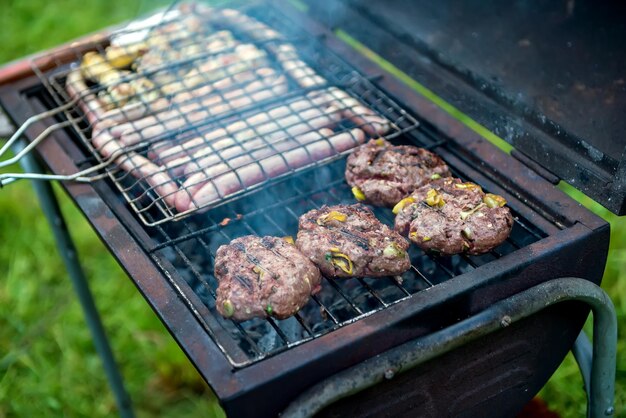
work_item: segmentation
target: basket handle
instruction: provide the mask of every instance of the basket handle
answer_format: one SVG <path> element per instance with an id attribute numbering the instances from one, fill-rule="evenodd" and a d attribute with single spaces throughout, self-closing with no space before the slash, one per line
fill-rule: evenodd
<path id="1" fill-rule="evenodd" d="M 0 174 L 0 188 L 21 179 L 42 180 L 54 181 L 52 180 L 66 181 L 91 182 L 103 178 L 106 174 L 91 175 L 110 165 L 115 158 L 109 158 L 101 163 L 84 170 L 68 175 L 57 175 L 34 173 L 4 173 Z M 67 103 L 54 109 L 32 116 L 21 126 L 20 126 L 7 142 L 0 149 L 0 159 L 19 140 L 27 129 L 35 123 L 42 120 L 66 111 L 76 104 L 77 99 L 73 99 Z M 0 161 L 0 168 L 5 167 L 18 162 L 27 155 L 38 145 L 42 142 L 52 133 L 57 130 L 65 128 L 72 124 L 71 119 L 48 126 L 32 141 L 25 146 L 15 148 L 19 149 L 13 157 Z M 110 157 L 118 157 L 114 155 Z"/>

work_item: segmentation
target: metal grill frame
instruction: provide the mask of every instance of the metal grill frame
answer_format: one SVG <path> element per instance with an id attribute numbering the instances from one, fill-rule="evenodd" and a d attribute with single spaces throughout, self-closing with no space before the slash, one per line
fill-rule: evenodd
<path id="1" fill-rule="evenodd" d="M 209 261 L 213 259 L 217 247 L 245 234 L 285 236 L 294 234 L 300 213 L 325 204 L 354 203 L 350 190 L 343 178 L 343 163 L 338 162 L 327 168 L 332 172 L 326 175 L 334 179 L 320 187 L 312 187 L 308 184 L 309 172 L 291 179 L 279 191 L 271 188 L 247 197 L 241 206 L 249 206 L 257 200 L 273 202 L 243 213 L 239 220 L 236 207 L 225 206 L 223 211 L 212 211 L 202 216 L 201 224 L 195 225 L 192 221 L 156 226 L 153 237 L 156 243 L 150 251 L 167 274 L 183 277 L 203 305 L 197 306 L 203 326 L 214 339 L 233 367 L 242 368 L 336 330 L 409 298 L 413 294 L 427 289 L 491 262 L 541 239 L 544 235 L 515 214 L 514 231 L 504 244 L 481 256 L 458 255 L 450 257 L 439 257 L 412 247 L 410 252 L 413 263 L 410 270 L 403 275 L 403 281 L 393 278 L 359 278 L 351 280 L 324 278 L 323 291 L 317 295 L 298 313 L 291 319 L 280 321 L 270 318 L 266 320 L 256 319 L 239 324 L 222 318 L 215 310 L 215 290 L 218 284 L 213 275 L 210 261 L 206 267 L 191 259 L 200 247 Z M 388 209 L 374 208 L 377 217 L 389 225 L 393 225 L 393 217 Z M 271 337 L 267 330 L 278 340 L 276 348 L 268 349 L 259 348 L 258 342 Z M 293 190 L 292 195 L 279 198 L 282 190 Z M 245 342 L 249 347 L 246 357 L 239 346 Z M 314 313 L 316 309 L 325 312 L 319 317 Z M 337 310 L 343 313 L 338 317 L 332 312 Z M 282 221 L 273 221 L 272 216 L 278 216 Z M 454 173 L 458 177 L 468 180 L 460 173 Z M 443 146 L 439 141 L 430 146 Z M 287 213 L 286 218 L 276 212 Z M 255 338 L 249 334 L 262 334 Z M 303 336 L 293 337 L 294 332 Z M 216 235 L 224 238 L 216 240 Z"/>
<path id="2" fill-rule="evenodd" d="M 402 301 L 417 292 L 428 288 L 502 256 L 502 251 L 511 252 L 524 246 L 544 236 L 516 215 L 513 236 L 518 229 L 525 232 L 524 244 L 518 243 L 511 235 L 504 246 L 478 258 L 461 255 L 450 257 L 437 257 L 426 254 L 412 247 L 413 264 L 410 271 L 404 274 L 404 284 L 394 279 L 356 279 L 350 282 L 325 278 L 326 284 L 322 293 L 313 297 L 312 302 L 294 317 L 297 324 L 292 320 L 280 321 L 273 319 L 247 321 L 243 324 L 235 324 L 222 318 L 214 309 L 216 284 L 210 264 L 205 270 L 189 259 L 192 253 L 178 246 L 188 240 L 203 249 L 211 261 L 217 247 L 208 234 L 223 235 L 225 244 L 245 232 L 263 236 L 259 230 L 251 227 L 249 221 L 255 214 L 245 210 L 239 233 L 228 233 L 215 218 L 214 211 L 209 212 L 197 227 L 192 220 L 175 225 L 163 225 L 162 211 L 144 211 L 137 208 L 126 192 L 137 184 L 136 180 L 124 181 L 128 173 L 107 170 L 110 177 L 145 224 L 156 227 L 152 232 L 156 243 L 150 251 L 166 274 L 183 277 L 182 270 L 192 271 L 185 281 L 195 290 L 190 294 L 181 294 L 187 298 L 199 296 L 203 304 L 194 306 L 199 320 L 234 368 L 242 368 L 338 329 Z M 389 99 L 366 79 L 329 52 L 321 48 L 319 41 L 300 35 L 296 45 L 301 53 L 299 58 L 315 62 L 315 71 L 327 80 L 334 80 L 333 86 L 345 87 L 363 102 L 374 105 L 383 114 L 393 114 L 396 131 L 387 135 L 387 139 L 401 138 L 408 143 L 430 149 L 438 149 L 447 145 L 447 139 L 423 129 L 415 118 Z M 298 190 L 297 196 L 286 200 L 271 188 L 264 192 L 256 193 L 265 202 L 272 202 L 270 207 L 264 205 L 254 212 L 263 213 L 266 222 L 274 225 L 268 235 L 288 235 L 297 233 L 293 227 L 289 232 L 266 215 L 273 208 L 287 207 L 292 225 L 300 216 L 288 207 L 297 200 L 306 204 L 308 209 L 320 208 L 315 196 L 325 190 L 327 204 L 354 203 L 353 197 L 343 179 L 343 167 L 334 167 L 331 183 L 325 182 L 322 189 L 303 192 L 297 185 L 290 184 L 287 188 Z M 62 82 L 73 69 L 62 65 L 43 75 L 36 67 L 36 73 L 57 105 L 63 105 L 71 100 Z M 228 114 L 198 123 L 215 129 L 215 125 L 223 127 L 232 122 L 234 114 L 241 119 L 262 109 L 265 103 L 253 103 L 251 107 L 234 112 L 229 108 Z M 87 120 L 86 129 L 78 125 L 80 109 L 72 118 L 73 109 L 65 112 L 83 144 L 95 157 L 97 164 L 103 161 L 88 140 L 91 118 Z M 328 167 L 341 157 L 342 153 L 318 162 L 312 166 L 286 173 L 273 179 L 275 185 L 286 176 L 305 177 L 295 182 L 306 185 L 306 178 L 321 165 Z M 293 34 L 281 16 L 270 13 L 270 27 L 278 29 L 290 40 Z M 268 184 L 259 184 L 236 193 L 219 204 L 222 206 L 262 186 L 266 189 Z M 391 226 L 394 220 L 388 210 L 376 210 L 378 217 Z M 259 341 L 273 337 L 277 338 L 276 348 L 259 348 Z M 289 106 L 295 94 L 288 94 L 286 99 L 280 98 L 278 103 Z M 338 305 L 351 312 L 337 315 L 331 311 Z M 252 206 L 255 198 L 248 196 L 241 198 Z M 318 318 L 311 306 L 320 310 L 324 313 Z M 455 172 L 455 176 L 470 181 L 463 173 Z M 192 124 L 191 128 L 184 128 L 195 132 L 199 125 Z M 426 273 L 428 264 L 436 273 Z M 169 258 L 164 253 L 168 248 L 171 252 Z M 393 296 L 388 294 L 394 290 L 400 293 Z M 103 47 L 98 47 L 99 54 L 104 54 Z M 158 138 L 153 145 L 162 144 Z M 92 95 L 94 91 L 88 90 L 85 94 Z M 271 106 L 275 106 L 277 101 L 272 99 Z M 207 216 L 210 226 L 205 228 Z M 199 295 L 209 293 L 206 299 Z M 192 132 L 191 137 L 201 134 Z M 249 334 L 262 335 L 255 338 Z"/>
<path id="3" fill-rule="evenodd" d="M 292 27 L 289 33 L 280 32 L 289 26 L 274 22 L 281 37 L 268 39 L 255 39 L 265 26 L 248 34 L 245 29 L 225 25 L 217 29 L 229 31 L 240 45 L 250 45 L 265 53 L 269 63 L 261 64 L 261 69 L 273 68 L 276 79 L 283 77 L 287 90 L 280 95 L 258 100 L 252 96 L 266 90 L 268 86 L 236 96 L 234 100 L 246 99 L 252 102 L 240 108 L 233 107 L 225 95 L 247 87 L 251 81 L 237 82 L 226 90 L 217 90 L 179 102 L 170 95 L 169 104 L 164 108 L 124 123 L 134 127 L 143 117 L 153 117 L 156 121 L 145 128 L 163 128 L 163 132 L 145 137 L 142 129 L 134 129 L 133 133 L 139 140 L 108 157 L 103 156 L 92 142 L 91 130 L 106 119 L 105 114 L 92 109 L 88 103 L 96 101 L 96 94 L 105 90 L 104 86 L 88 87 L 83 81 L 75 95 L 68 93 L 65 83 L 69 74 L 76 73 L 85 51 L 82 47 L 68 51 L 68 57 L 50 66 L 51 57 L 44 55 L 33 60 L 32 67 L 58 106 L 68 108 L 62 113 L 94 158 L 94 164 L 107 165 L 102 176 L 107 175 L 115 183 L 127 202 L 145 224 L 151 226 L 182 219 L 198 211 L 221 206 L 257 189 L 277 182 L 295 173 L 317 167 L 341 158 L 359 144 L 352 134 L 352 128 L 363 129 L 367 123 L 347 125 L 345 115 L 330 134 L 322 134 L 319 139 L 302 142 L 299 137 L 322 131 L 312 125 L 313 118 L 300 117 L 301 112 L 293 112 L 287 116 L 298 119 L 288 126 L 242 140 L 236 139 L 224 148 L 214 149 L 214 144 L 247 130 L 256 131 L 261 124 L 282 125 L 282 116 L 256 125 L 248 122 L 248 118 L 285 106 L 289 106 L 313 94 L 327 97 L 322 105 L 342 103 L 340 110 L 352 107 L 330 90 L 337 88 L 390 121 L 390 130 L 382 137 L 391 140 L 418 126 L 417 122 L 391 99 L 375 88 L 369 80 L 354 71 L 339 58 L 326 49 L 315 38 L 298 36 Z M 160 162 L 158 174 L 168 175 L 181 192 L 188 192 L 198 186 L 213 184 L 218 197 L 206 202 L 198 202 L 189 194 L 190 208 L 178 211 L 167 199 L 175 196 L 157 192 L 167 181 L 156 180 L 158 184 L 152 184 L 148 178 L 156 179 L 155 175 L 142 173 L 142 164 L 135 163 L 130 155 L 141 154 L 167 147 L 169 142 L 185 143 L 199 138 L 200 144 L 181 150 L 176 161 L 185 159 L 199 167 L 189 173 L 172 174 L 178 167 L 170 168 L 170 162 Z M 298 77 L 279 60 L 277 51 L 281 45 L 293 45 L 299 59 L 305 62 L 294 70 L 312 70 L 311 60 L 317 61 L 312 75 Z M 212 82 L 203 76 L 198 86 L 185 87 L 186 78 L 180 75 L 164 83 L 154 80 L 154 91 L 175 84 L 182 84 L 175 94 L 187 94 Z M 236 46 L 232 45 L 216 51 L 202 52 L 167 64 L 188 64 L 209 57 L 214 59 L 225 53 L 234 53 Z M 164 63 L 140 72 L 120 78 L 119 83 L 143 78 L 147 79 L 170 67 Z M 260 168 L 264 181 L 245 186 L 238 170 Z M 224 195 L 217 185 L 221 179 L 233 174 L 237 178 L 238 190 Z M 297 150 L 305 151 L 310 161 L 299 167 L 293 167 L 284 155 Z M 225 79 L 233 79 L 248 71 L 257 72 L 259 67 L 240 69 L 241 60 L 227 66 Z M 287 168 L 280 175 L 270 175 L 263 164 L 276 157 L 280 158 Z M 354 144 L 346 150 L 337 150 L 330 138 L 350 134 Z M 308 147 L 326 143 L 331 151 L 330 155 L 322 158 L 314 157 Z M 213 176 L 206 174 L 199 182 L 188 184 L 193 175 L 206 172 L 216 166 L 224 166 L 225 170 Z M 181 107 L 196 104 L 201 107 L 194 112 L 210 115 L 193 121 Z M 203 149 L 212 150 L 211 155 L 219 158 L 209 167 L 200 162 L 210 154 L 196 157 L 195 153 Z M 162 24 L 178 23 L 178 19 L 191 16 L 205 19 L 201 12 L 189 12 Z M 103 56 L 109 43 L 105 40 L 89 48 Z M 187 121 L 183 127 L 172 129 L 164 127 L 174 119 Z M 141 107 L 147 108 L 164 96 L 157 99 L 138 99 Z M 302 85 L 304 80 L 321 76 L 323 81 L 311 86 Z M 304 133 L 292 134 L 286 131 L 303 124 L 308 126 Z M 239 166 L 230 165 L 238 158 L 250 156 L 252 161 Z M 219 102 L 207 109 L 200 101 L 218 97 Z M 207 139 L 205 135 L 226 129 L 229 134 Z M 241 153 L 226 157 L 221 154 L 237 147 L 243 148 Z M 228 127 L 242 122 L 246 125 L 233 134 Z M 231 7 L 243 13 L 257 4 Z M 267 83 L 267 78 L 256 75 L 252 81 Z M 119 169 L 123 163 L 133 167 L 131 171 Z M 276 134 L 283 135 L 279 140 L 265 139 Z M 247 143 L 256 141 L 262 143 L 250 149 Z M 228 108 L 214 113 L 215 106 Z M 173 116 L 163 119 L 163 115 L 174 112 Z M 282 145 L 288 147 L 282 151 L 275 148 Z M 251 154 L 269 152 L 257 157 Z M 191 37 L 205 38 L 194 33 Z M 159 22 L 151 30 L 161 27 Z M 314 110 L 309 106 L 303 111 Z M 115 140 L 110 139 L 102 147 Z"/>
<path id="4" fill-rule="evenodd" d="M 147 251 L 154 243 L 116 195 L 116 189 L 106 181 L 91 185 L 66 183 L 64 186 L 142 293 L 221 400 L 227 412 L 236 414 L 263 410 L 268 415 L 274 414 L 284 406 L 278 401 L 269 406 L 262 401 L 281 388 L 284 399 L 289 399 L 312 383 L 341 369 L 370 357 L 391 347 L 484 308 L 494 301 L 506 297 L 547 279 L 575 274 L 598 282 L 604 265 L 600 256 L 586 267 L 551 263 L 558 256 L 578 257 L 583 254 L 590 258 L 589 248 L 605 256 L 608 243 L 608 227 L 604 222 L 580 207 L 520 163 L 506 156 L 438 108 L 411 92 L 390 75 L 383 73 L 376 83 L 388 93 L 429 121 L 428 127 L 451 138 L 451 152 L 439 152 L 446 160 L 491 191 L 504 195 L 514 209 L 549 236 L 516 252 L 516 257 L 505 257 L 457 278 L 443 283 L 343 328 L 240 370 L 234 370 L 197 320 L 194 307 L 197 301 L 183 297 L 186 284 L 175 277 L 164 276 L 155 258 Z M 85 155 L 63 131 L 42 146 L 40 154 L 47 166 L 55 173 L 77 168 L 85 161 Z M 36 100 L 23 100 L 38 84 L 38 79 L 30 77 L 0 89 L 0 99 L 16 123 L 23 122 L 26 116 L 44 110 Z M 294 10 L 281 6 L 282 11 L 305 21 L 307 30 L 325 39 L 325 45 L 340 54 L 360 70 L 368 74 L 381 74 L 378 67 L 333 37 L 331 32 Z M 47 125 L 47 121 L 33 125 L 31 135 Z M 445 318 L 440 317 L 442 307 L 454 309 Z M 421 324 L 417 327 L 406 328 L 407 321 Z M 289 387 L 280 384 L 290 381 Z"/>

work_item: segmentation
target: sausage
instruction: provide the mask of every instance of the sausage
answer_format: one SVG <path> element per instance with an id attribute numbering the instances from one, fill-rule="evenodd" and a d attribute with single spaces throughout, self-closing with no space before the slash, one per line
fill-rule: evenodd
<path id="1" fill-rule="evenodd" d="M 269 77 L 270 75 L 266 70 L 274 71 L 272 69 L 258 69 L 258 74 L 253 71 L 248 71 L 227 77 L 214 83 L 190 90 L 180 91 L 169 99 L 161 98 L 154 100 L 129 104 L 103 113 L 93 131 L 94 136 L 107 129 L 115 137 L 119 137 L 127 131 L 135 131 L 158 123 L 162 120 L 167 119 L 165 114 L 156 115 L 160 112 L 167 112 L 171 107 L 171 103 L 185 105 L 194 100 L 200 99 L 212 92 L 231 87 L 239 83 L 243 84 L 257 77 Z"/>
<path id="2" fill-rule="evenodd" d="M 385 118 L 381 116 L 345 91 L 335 87 L 332 87 L 327 90 L 330 100 L 334 101 L 336 106 L 343 109 L 344 118 L 345 116 L 371 136 L 376 137 L 386 134 L 390 128 L 390 122 Z M 296 82 L 302 88 L 309 88 L 322 87 L 327 83 L 325 79 L 317 74 L 310 66 L 300 59 L 297 52 L 293 46 L 288 44 L 282 44 L 278 45 L 268 45 L 268 47 L 273 53 L 279 61 L 284 69 Z"/>
<path id="3" fill-rule="evenodd" d="M 206 159 L 204 169 L 199 172 L 191 173 L 185 183 L 185 192 L 193 196 L 203 187 L 207 181 L 211 182 L 219 176 L 228 173 L 233 174 L 233 178 L 221 182 L 225 187 L 238 189 L 239 184 L 244 188 L 262 181 L 270 177 L 274 177 L 288 171 L 289 165 L 287 158 L 287 151 L 299 147 L 303 144 L 321 140 L 326 136 L 332 135 L 332 130 L 325 129 L 311 132 L 297 136 L 295 141 L 291 138 L 284 138 L 269 145 L 265 144 L 255 149 L 244 151 L 226 158 L 213 155 Z M 238 190 L 221 190 L 223 197 Z M 270 175 L 266 168 L 273 167 L 274 175 Z M 267 161 L 271 156 L 275 156 L 274 161 Z M 297 163 L 293 158 L 291 163 Z M 283 154 L 284 158 L 279 153 Z"/>
<path id="4" fill-rule="evenodd" d="M 263 79 L 255 81 L 242 88 L 224 93 L 217 92 L 205 97 L 198 102 L 191 102 L 174 109 L 146 118 L 137 126 L 133 126 L 122 133 L 120 139 L 123 144 L 130 145 L 146 141 L 162 142 L 160 135 L 164 135 L 187 126 L 191 123 L 199 122 L 233 110 L 240 109 L 255 103 L 283 94 L 288 90 L 286 80 L 282 75 L 272 79 Z M 164 151 L 164 145 L 158 143 L 154 146 L 162 152 Z"/>
<path id="5" fill-rule="evenodd" d="M 307 126 L 298 125 L 302 128 L 294 133 L 279 132 L 264 138 L 258 138 L 239 145 L 232 145 L 219 152 L 213 153 L 201 160 L 188 163 L 184 167 L 184 174 L 189 177 L 199 173 L 203 176 L 195 176 L 188 191 L 192 196 L 201 185 L 202 178 L 209 180 L 220 174 L 234 168 L 266 158 L 274 154 L 286 151 L 301 144 L 323 139 L 318 131 L 311 131 Z M 332 135 L 332 130 L 324 130 L 326 135 Z M 292 140 L 295 136 L 296 141 Z"/>
<path id="6" fill-rule="evenodd" d="M 196 155 L 197 151 L 204 153 L 211 152 L 211 146 L 220 139 L 231 138 L 238 142 L 244 142 L 253 138 L 275 132 L 311 120 L 313 124 L 310 129 L 318 129 L 327 125 L 334 124 L 339 121 L 339 112 L 328 103 L 326 97 L 315 92 L 293 102 L 273 108 L 267 111 L 254 114 L 246 119 L 231 123 L 225 127 L 210 131 L 200 137 L 196 137 L 171 147 L 153 147 L 152 151 L 161 162 L 166 163 L 177 158 L 192 156 L 197 159 L 203 155 Z"/>
<path id="7" fill-rule="evenodd" d="M 190 175 L 199 170 L 246 153 L 262 148 L 282 139 L 299 135 L 314 130 L 335 125 L 339 120 L 339 114 L 336 109 L 330 107 L 323 112 L 316 108 L 297 114 L 290 115 L 280 120 L 279 123 L 269 122 L 263 127 L 254 130 L 264 133 L 261 137 L 251 136 L 240 140 L 231 136 L 223 137 L 201 147 L 191 155 L 186 155 L 163 163 L 168 168 L 173 176 Z"/>
<path id="8" fill-rule="evenodd" d="M 382 136 L 388 132 L 391 126 L 390 121 L 383 117 L 343 90 L 334 87 L 328 89 L 329 100 L 342 110 L 342 113 L 345 118 L 349 119 L 356 125 L 372 137 Z"/>
<path id="9" fill-rule="evenodd" d="M 219 87 L 227 87 L 216 74 L 207 74 L 203 71 L 198 71 L 200 67 L 211 65 L 222 72 L 225 65 L 229 70 L 224 78 L 238 77 L 240 73 L 241 61 L 252 60 L 263 52 L 251 53 L 252 46 L 240 45 L 228 31 L 221 31 L 209 35 L 200 40 L 191 40 L 198 50 L 197 54 L 209 54 L 209 57 L 194 63 L 196 65 L 189 72 L 181 77 L 185 81 L 174 81 L 161 86 L 161 91 L 171 96 L 172 101 L 176 102 L 188 99 L 189 94 L 199 97 Z M 170 103 L 167 99 L 160 97 L 142 97 L 141 102 L 124 105 L 111 110 L 102 115 L 98 128 L 98 132 L 106 128 L 114 128 L 119 121 L 128 122 L 168 108 Z M 170 71 L 170 67 L 158 68 L 168 64 L 161 62 L 164 52 L 162 48 L 190 61 L 194 56 L 189 51 L 177 49 L 186 47 L 180 44 L 172 51 L 168 41 L 182 41 L 186 39 L 174 39 L 172 35 L 159 35 L 155 33 L 148 39 L 151 43 L 150 48 L 137 64 L 137 72 L 157 73 Z M 112 135 L 119 136 L 119 131 L 126 127 L 117 127 Z M 154 55 L 158 62 L 152 62 L 150 54 Z M 253 67 L 255 63 L 245 63 L 248 67 Z M 239 66 L 234 71 L 232 62 Z M 245 47 L 237 50 L 237 46 Z"/>
<path id="10" fill-rule="evenodd" d="M 104 159 L 112 159 L 122 169 L 140 180 L 145 180 L 156 193 L 164 200 L 168 207 L 174 207 L 176 194 L 179 189 L 163 168 L 144 157 L 132 151 L 125 149 L 113 136 L 103 134 L 92 137 L 92 143 L 97 151 L 101 154 Z M 75 70 L 69 74 L 66 86 L 69 94 L 73 99 L 78 98 L 78 104 L 87 117 L 90 123 L 94 124 L 102 110 L 92 92 L 82 97 L 80 96 L 89 90 L 81 88 L 82 76 Z"/>
<path id="11" fill-rule="evenodd" d="M 191 88 L 198 84 L 205 83 L 209 77 L 215 81 L 214 73 L 201 74 L 194 70 L 201 66 L 210 65 L 214 71 L 228 65 L 229 62 L 245 60 L 253 46 L 249 45 L 242 50 L 237 49 L 242 46 L 228 31 L 222 31 L 210 34 L 205 33 L 201 30 L 193 33 L 186 28 L 181 29 L 163 32 L 154 31 L 145 41 L 149 47 L 149 51 L 134 63 L 137 72 L 150 74 L 151 78 L 161 84 L 165 93 L 170 94 L 180 91 L 180 87 Z M 257 56 L 263 52 L 257 49 Z"/>
<path id="12" fill-rule="evenodd" d="M 345 91 L 335 87 L 327 88 L 327 81 L 302 60 L 293 46 L 283 43 L 282 36 L 265 25 L 234 10 L 221 10 L 208 17 L 223 27 L 232 27 L 258 41 L 265 42 L 264 48 L 277 59 L 284 72 L 301 88 L 313 91 L 290 102 L 249 116 L 212 127 L 200 136 L 178 135 L 178 142 L 169 138 L 192 123 L 202 125 L 202 121 L 237 110 L 272 97 L 284 95 L 287 90 L 287 78 L 268 67 L 253 69 L 261 65 L 267 65 L 267 56 L 263 50 L 251 45 L 217 40 L 211 45 L 224 53 L 199 59 L 203 51 L 194 52 L 191 56 L 181 56 L 182 61 L 195 61 L 193 68 L 185 73 L 183 82 L 178 81 L 160 88 L 171 95 L 167 98 L 151 98 L 107 112 L 96 96 L 80 88 L 76 96 L 83 94 L 90 99 L 81 104 L 89 120 L 94 126 L 92 142 L 99 153 L 135 177 L 145 180 L 166 203 L 180 213 L 206 206 L 249 187 L 342 152 L 364 142 L 367 135 L 376 137 L 387 133 L 392 123 Z M 129 147 L 147 141 L 154 142 L 146 158 L 134 152 Z M 335 134 L 330 128 L 338 125 L 343 117 L 358 127 Z M 180 68 L 155 67 L 150 71 L 162 72 L 165 77 L 182 75 Z M 186 180 L 181 188 L 171 178 L 185 175 Z M 137 66 L 140 70 L 150 65 L 149 55 Z"/>
<path id="13" fill-rule="evenodd" d="M 296 169 L 301 168 L 310 163 L 321 160 L 354 147 L 364 142 L 366 137 L 362 130 L 356 128 L 349 131 L 335 134 L 329 129 L 322 129 L 315 132 L 311 132 L 284 142 L 273 154 L 268 152 L 266 147 L 259 151 L 260 157 L 253 155 L 245 155 L 232 162 L 233 169 L 229 168 L 226 172 L 224 166 L 219 165 L 212 168 L 215 177 L 208 179 L 204 170 L 189 177 L 177 193 L 175 201 L 176 209 L 180 212 L 200 208 L 243 189 Z"/>
<path id="14" fill-rule="evenodd" d="M 308 88 L 321 87 L 327 84 L 327 81 L 316 73 L 310 66 L 300 59 L 293 45 L 283 44 L 278 45 L 268 45 L 268 49 L 272 52 L 283 68 L 296 82 L 301 88 Z"/>
<path id="15" fill-rule="evenodd" d="M 90 92 L 79 70 L 69 72 L 66 83 L 66 88 L 72 100 L 76 100 L 81 109 L 85 115 L 88 121 L 93 127 L 96 123 L 104 112 L 104 108 L 100 102 L 93 93 Z"/>
<path id="16" fill-rule="evenodd" d="M 193 89 L 182 91 L 172 96 L 169 100 L 162 98 L 156 100 L 130 104 L 104 113 L 94 128 L 93 135 L 97 135 L 107 128 L 114 137 L 135 134 L 148 138 L 147 134 L 139 133 L 141 129 L 147 128 L 175 118 L 182 119 L 180 115 L 205 107 L 209 107 L 221 102 L 226 98 L 241 96 L 273 84 L 275 88 L 287 89 L 284 77 L 278 80 L 275 70 L 266 67 L 255 70 L 246 71 L 227 77 L 216 82 Z M 130 144 L 139 142 L 137 137 L 131 136 L 122 142 Z M 230 91 L 221 96 L 220 91 L 242 85 L 246 87 Z M 171 110 L 172 104 L 178 105 L 177 110 Z M 183 122 L 179 127 L 187 124 Z"/>
<path id="17" fill-rule="evenodd" d="M 164 200 L 168 207 L 174 207 L 175 203 L 175 196 L 179 189 L 175 182 L 170 178 L 163 167 L 157 165 L 148 159 L 134 152 L 124 148 L 115 138 L 105 135 L 100 135 L 93 138 L 92 142 L 97 150 L 105 159 L 110 158 L 114 160 L 115 164 L 122 169 L 140 180 L 145 180 L 156 193 Z"/>
<path id="18" fill-rule="evenodd" d="M 100 116 L 93 127 L 92 136 L 95 136 L 108 129 L 115 138 L 120 136 L 119 131 L 131 129 L 132 123 L 128 122 L 139 120 L 147 115 L 161 111 L 169 107 L 169 101 L 164 98 L 158 98 L 154 100 L 130 103 L 118 108 L 106 111 Z"/>
<path id="19" fill-rule="evenodd" d="M 157 72 L 163 85 L 162 90 L 167 94 L 174 94 L 183 90 L 188 90 L 200 85 L 209 83 L 213 83 L 228 76 L 256 68 L 265 67 L 270 65 L 266 52 L 251 44 L 237 44 L 232 52 L 209 56 L 197 62 L 193 62 L 193 67 L 185 73 L 180 74 L 172 73 L 174 66 L 166 67 Z"/>
<path id="20" fill-rule="evenodd" d="M 193 3 L 194 4 L 181 6 L 181 11 L 191 13 L 199 16 L 218 26 L 227 26 L 232 29 L 242 32 L 248 37 L 257 42 L 265 42 L 277 40 L 282 40 L 283 36 L 278 32 L 261 22 L 233 9 L 215 9 L 203 4 Z"/>

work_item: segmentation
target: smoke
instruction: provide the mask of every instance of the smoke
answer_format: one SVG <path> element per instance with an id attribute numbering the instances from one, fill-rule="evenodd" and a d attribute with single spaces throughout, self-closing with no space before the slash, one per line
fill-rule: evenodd
<path id="1" fill-rule="evenodd" d="M 239 27 L 229 28 L 237 39 L 260 46 L 272 60 L 271 66 L 289 78 L 289 89 L 284 98 L 275 97 L 244 112 L 236 111 L 230 116 L 220 117 L 218 121 L 202 120 L 191 126 L 182 127 L 161 140 L 180 145 L 196 135 L 215 145 L 211 132 L 221 130 L 235 142 L 221 151 L 211 151 L 218 154 L 234 146 L 244 147 L 267 134 L 259 133 L 259 125 L 255 125 L 256 135 L 249 137 L 230 127 L 240 120 L 250 120 L 251 115 L 274 111 L 281 106 L 295 102 L 297 97 L 306 97 L 320 106 L 335 105 L 340 119 L 324 127 L 324 137 L 320 141 L 326 148 L 310 148 L 320 157 L 307 168 L 303 163 L 278 177 L 247 185 L 245 190 L 234 190 L 233 200 L 211 209 L 200 211 L 180 221 L 167 223 L 153 231 L 153 237 L 162 248 L 156 252 L 164 261 L 163 266 L 170 275 L 182 278 L 227 333 L 216 332 L 216 338 L 234 339 L 243 353 L 250 358 L 257 358 L 308 338 L 328 332 L 336 327 L 406 297 L 394 278 L 326 281 L 321 292 L 300 311 L 299 320 L 292 318 L 282 321 L 251 320 L 236 326 L 231 321 L 222 319 L 216 311 L 214 297 L 218 284 L 213 274 L 215 253 L 220 246 L 244 235 L 271 236 L 297 236 L 298 218 L 308 211 L 327 205 L 356 203 L 351 190 L 344 180 L 345 156 L 337 156 L 370 137 L 376 137 L 383 128 L 394 134 L 415 124 L 394 104 L 345 64 L 327 51 L 319 41 L 303 32 L 299 23 L 287 21 L 277 10 L 262 7 L 248 10 L 249 14 L 283 33 L 284 39 L 271 39 L 257 44 L 254 35 Z M 276 58 L 276 52 L 289 53 L 288 49 L 276 46 L 285 42 L 293 46 L 298 55 L 289 57 L 291 66 Z M 336 87 L 326 103 L 308 92 L 325 91 L 332 86 Z M 351 140 L 340 142 L 332 139 L 336 133 L 346 133 Z M 329 17 L 336 16 L 342 6 L 338 5 L 326 11 Z M 408 272 L 405 280 L 412 281 L 408 288 L 417 290 L 425 285 L 416 285 Z M 371 108 L 390 116 L 392 124 L 387 122 Z M 287 133 L 289 140 L 297 140 L 297 134 Z"/>

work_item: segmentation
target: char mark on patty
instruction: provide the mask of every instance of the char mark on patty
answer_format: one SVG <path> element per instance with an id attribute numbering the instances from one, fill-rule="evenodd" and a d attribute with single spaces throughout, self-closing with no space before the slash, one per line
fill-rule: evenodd
<path id="1" fill-rule="evenodd" d="M 325 206 L 308 212 L 300 217 L 298 234 L 296 244 L 300 250 L 316 264 L 325 275 L 332 277 L 377 277 L 398 275 L 411 268 L 407 252 L 408 242 L 398 234 L 378 220 L 368 208 L 360 204 L 348 205 Z"/>

